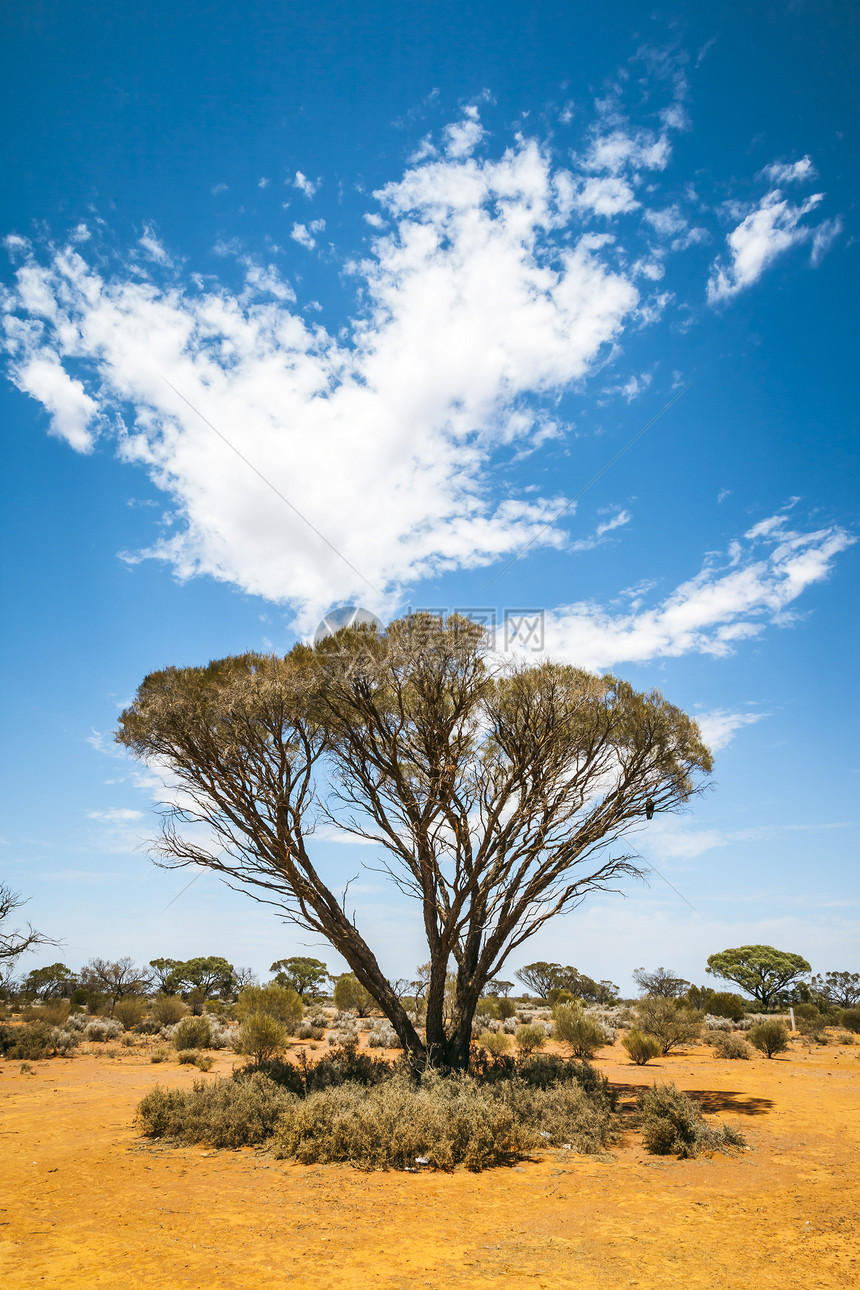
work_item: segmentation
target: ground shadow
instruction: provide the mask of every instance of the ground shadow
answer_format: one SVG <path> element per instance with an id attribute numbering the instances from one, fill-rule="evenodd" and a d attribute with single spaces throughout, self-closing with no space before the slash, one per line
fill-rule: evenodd
<path id="1" fill-rule="evenodd" d="M 727 1111 L 750 1116 L 767 1114 L 775 1104 L 773 1099 L 748 1096 L 741 1092 L 722 1090 L 683 1089 L 683 1091 L 698 1102 L 703 1112 L 710 1114 Z M 642 1085 L 613 1082 L 611 1087 L 620 1099 L 634 1099 L 642 1089 Z"/>

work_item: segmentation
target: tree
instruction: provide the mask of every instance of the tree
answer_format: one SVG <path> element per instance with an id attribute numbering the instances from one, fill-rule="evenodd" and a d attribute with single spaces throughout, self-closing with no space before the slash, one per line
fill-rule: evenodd
<path id="1" fill-rule="evenodd" d="M 337 1008 L 341 1011 L 355 1011 L 359 1017 L 365 1017 L 372 1011 L 375 1001 L 371 994 L 352 973 L 346 973 L 338 977 L 335 983 L 333 1000 Z"/>
<path id="2" fill-rule="evenodd" d="M 561 969 L 560 964 L 537 961 L 516 971 L 515 975 L 526 988 L 542 999 L 546 999 L 550 990 L 563 988 L 560 981 Z"/>
<path id="3" fill-rule="evenodd" d="M 91 959 L 80 972 L 81 984 L 90 992 L 104 994 L 110 998 L 112 1007 L 121 998 L 128 994 L 144 993 L 151 983 L 151 979 L 144 969 L 138 968 L 130 957 L 124 957 L 115 961 L 108 961 L 97 957 Z"/>
<path id="4" fill-rule="evenodd" d="M 634 856 L 617 849 L 622 837 L 653 815 L 677 809 L 699 790 L 713 763 L 694 722 L 656 692 L 639 694 L 628 683 L 550 662 L 492 670 L 482 628 L 468 619 L 420 614 L 392 623 L 383 634 L 364 627 L 345 629 L 314 647 L 298 645 L 284 658 L 248 654 L 189 668 L 171 668 L 148 675 L 120 722 L 117 739 L 137 755 L 171 768 L 180 793 L 166 819 L 158 854 L 162 865 L 204 865 L 332 944 L 385 1014 L 416 1065 L 467 1066 L 474 1013 L 485 986 L 509 956 L 554 917 L 639 871 Z M 317 869 L 312 849 L 312 827 L 320 818 L 377 845 L 388 877 L 419 904 L 431 968 L 426 1004 L 426 1038 L 420 1035 L 345 905 Z M 445 1023 L 445 982 L 453 959 L 456 981 L 453 1020 Z M 215 840 L 207 847 L 195 825 Z"/>
<path id="5" fill-rule="evenodd" d="M 613 1003 L 618 994 L 618 986 L 607 980 L 597 982 L 570 965 L 565 966 L 541 961 L 527 966 L 514 974 L 530 989 L 544 999 L 557 996 L 560 992 L 565 991 L 574 997 L 590 1003 L 601 1004 Z"/>
<path id="6" fill-rule="evenodd" d="M 665 1056 L 673 1047 L 695 1042 L 701 1033 L 702 1015 L 676 999 L 658 996 L 646 996 L 636 1004 L 636 1013 L 639 1029 L 645 1034 L 653 1037 L 660 1043 L 661 1051 Z"/>
<path id="7" fill-rule="evenodd" d="M 632 975 L 640 990 L 647 995 L 663 998 L 680 998 L 688 989 L 691 982 L 679 977 L 673 970 L 660 967 L 652 971 L 647 971 L 643 968 L 636 969 Z"/>
<path id="8" fill-rule="evenodd" d="M 233 966 L 223 956 L 200 956 L 178 964 L 175 970 L 176 984 L 180 993 L 198 992 L 204 1001 L 216 994 L 227 995 L 233 990 L 235 976 Z"/>
<path id="9" fill-rule="evenodd" d="M 0 882 L 0 962 L 13 961 L 26 952 L 40 945 L 48 945 L 55 946 L 57 942 L 37 931 L 29 923 L 25 929 L 3 926 L 13 912 L 27 903 L 21 895 Z"/>
<path id="10" fill-rule="evenodd" d="M 498 979 L 487 982 L 486 991 L 487 996 L 494 998 L 506 997 L 513 988 L 514 983 L 506 980 Z"/>
<path id="11" fill-rule="evenodd" d="M 168 958 L 158 958 L 148 962 L 152 972 L 152 976 L 159 991 L 165 994 L 178 994 L 178 979 L 175 972 L 181 965 L 181 961 Z"/>
<path id="12" fill-rule="evenodd" d="M 64 963 L 56 963 L 51 965 L 31 970 L 23 980 L 22 989 L 24 993 L 43 999 L 68 997 L 77 986 L 77 977 Z"/>
<path id="13" fill-rule="evenodd" d="M 860 1000 L 860 974 L 846 971 L 831 971 L 822 976 L 813 976 L 809 984 L 812 994 L 820 996 L 828 1003 L 843 1008 L 853 1008 Z"/>
<path id="14" fill-rule="evenodd" d="M 327 982 L 331 979 L 325 963 L 315 958 L 300 956 L 293 957 L 276 961 L 270 966 L 270 971 L 276 973 L 275 980 L 279 985 L 293 988 L 303 999 L 309 996 L 321 994 Z"/>
<path id="15" fill-rule="evenodd" d="M 759 1001 L 766 1011 L 777 995 L 810 970 L 810 964 L 798 954 L 778 950 L 771 946 L 759 945 L 750 945 L 727 950 L 710 956 L 707 961 L 706 971 L 719 978 L 732 981 L 746 993 Z"/>

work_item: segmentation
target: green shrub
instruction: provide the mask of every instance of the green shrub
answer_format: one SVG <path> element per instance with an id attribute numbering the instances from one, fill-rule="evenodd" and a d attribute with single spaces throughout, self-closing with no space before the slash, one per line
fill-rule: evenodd
<path id="1" fill-rule="evenodd" d="M 147 1001 L 138 995 L 127 995 L 116 1002 L 113 1011 L 113 1015 L 127 1029 L 131 1029 L 142 1021 L 147 1011 Z"/>
<path id="2" fill-rule="evenodd" d="M 503 1032 L 486 1031 L 479 1038 L 478 1043 L 491 1054 L 494 1056 L 499 1056 L 507 1052 L 511 1046 L 511 1038 Z"/>
<path id="3" fill-rule="evenodd" d="M 0 1051 L 10 1059 L 39 1060 L 53 1056 L 57 1052 L 56 1039 L 58 1032 L 48 1022 L 40 1020 L 26 1023 L 21 1026 L 5 1026 L 0 1029 Z"/>
<path id="4" fill-rule="evenodd" d="M 180 997 L 175 995 L 159 994 L 152 1003 L 152 1012 L 157 1021 L 164 1026 L 176 1024 L 186 1015 L 187 1010 L 186 1006 Z"/>
<path id="5" fill-rule="evenodd" d="M 38 1013 L 39 1019 L 43 1020 L 53 1026 L 62 1026 L 70 1015 L 71 1007 L 69 999 L 53 999 L 44 1003 Z"/>
<path id="6" fill-rule="evenodd" d="M 214 1063 L 214 1058 L 208 1054 L 198 1053 L 195 1062 L 196 1067 L 202 1071 L 207 1072 L 211 1069 Z"/>
<path id="7" fill-rule="evenodd" d="M 289 1038 L 287 1026 L 266 1013 L 254 1013 L 247 1016 L 240 1026 L 236 1048 L 238 1052 L 252 1057 L 257 1068 L 263 1067 L 287 1046 Z"/>
<path id="8" fill-rule="evenodd" d="M 592 1018 L 586 1015 L 582 1007 L 576 1002 L 570 1003 L 557 1003 L 553 1010 L 554 1026 L 554 1037 L 568 1045 L 574 1055 L 581 1058 L 591 1058 L 606 1042 L 606 1034 L 602 1026 Z"/>
<path id="9" fill-rule="evenodd" d="M 150 1062 L 154 1064 L 158 1064 L 168 1060 L 170 1053 L 170 1049 L 165 1045 L 161 1045 L 150 1051 Z"/>
<path id="10" fill-rule="evenodd" d="M 637 1101 L 645 1146 L 652 1153 L 662 1155 L 674 1154 L 681 1158 L 691 1158 L 703 1151 L 726 1150 L 744 1145 L 742 1134 L 726 1125 L 710 1126 L 705 1123 L 699 1105 L 671 1083 L 639 1090 Z"/>
<path id="11" fill-rule="evenodd" d="M 239 996 L 236 1008 L 237 1015 L 240 1021 L 244 1022 L 253 1015 L 264 1015 L 281 1024 L 288 1034 L 293 1034 L 304 1014 L 304 1006 L 298 993 L 292 988 L 273 984 L 266 986 L 247 986 Z"/>
<path id="12" fill-rule="evenodd" d="M 707 1005 L 703 1010 L 713 1016 L 723 1017 L 735 1021 L 741 1021 L 745 1014 L 745 1001 L 741 996 L 730 992 L 711 992 Z"/>
<path id="13" fill-rule="evenodd" d="M 204 1017 L 184 1016 L 175 1027 L 172 1034 L 173 1047 L 179 1051 L 193 1049 L 207 1048 L 210 1044 L 211 1034 L 209 1021 Z"/>
<path id="14" fill-rule="evenodd" d="M 764 1053 L 769 1058 L 788 1049 L 788 1030 L 782 1021 L 774 1019 L 761 1022 L 753 1027 L 748 1033 L 748 1039 L 752 1045 Z"/>
<path id="15" fill-rule="evenodd" d="M 843 1028 L 856 1034 L 860 1034 L 860 1007 L 856 1007 L 843 1010 L 841 1014 L 840 1024 Z"/>
<path id="16" fill-rule="evenodd" d="M 527 1057 L 544 1046 L 547 1037 L 545 1027 L 539 1023 L 519 1025 L 515 1033 L 514 1040 L 519 1054 L 523 1057 Z"/>
<path id="17" fill-rule="evenodd" d="M 655 1037 L 645 1034 L 637 1028 L 631 1028 L 626 1034 L 622 1036 L 621 1043 L 628 1053 L 632 1062 L 638 1065 L 644 1065 L 662 1052 L 662 1045 Z"/>
<path id="18" fill-rule="evenodd" d="M 515 1002 L 511 999 L 504 997 L 500 997 L 496 999 L 496 1006 L 499 1019 L 506 1020 L 516 1015 L 517 1007 Z"/>
<path id="19" fill-rule="evenodd" d="M 366 1017 L 376 1006 L 375 1001 L 366 989 L 352 973 L 342 974 L 338 979 L 334 987 L 333 1002 L 339 1011 L 353 1011 L 360 1017 Z"/>
<path id="20" fill-rule="evenodd" d="M 138 1121 L 145 1136 L 170 1139 L 183 1144 L 205 1143 L 218 1148 L 234 1148 L 261 1143 L 271 1137 L 279 1117 L 292 1100 L 291 1095 L 261 1074 L 251 1074 L 239 1079 L 195 1081 L 192 1090 L 167 1089 L 157 1086 L 144 1097 L 138 1107 Z"/>
<path id="21" fill-rule="evenodd" d="M 742 1037 L 727 1032 L 715 1032 L 710 1042 L 715 1051 L 715 1055 L 721 1058 L 749 1060 L 752 1055 L 752 1050 Z"/>
<path id="22" fill-rule="evenodd" d="M 648 996 L 637 1003 L 636 1008 L 638 1027 L 642 1032 L 657 1039 L 665 1056 L 673 1047 L 695 1042 L 700 1036 L 702 1019 L 700 1013 L 672 998 Z"/>

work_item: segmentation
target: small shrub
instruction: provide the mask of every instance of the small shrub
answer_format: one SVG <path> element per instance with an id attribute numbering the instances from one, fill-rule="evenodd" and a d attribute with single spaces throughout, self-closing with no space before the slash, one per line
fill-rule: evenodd
<path id="1" fill-rule="evenodd" d="M 546 1030 L 541 1023 L 521 1024 L 515 1032 L 514 1040 L 519 1054 L 523 1057 L 527 1057 L 537 1050 L 543 1047 L 546 1041 Z"/>
<path id="2" fill-rule="evenodd" d="M 288 1027 L 270 1015 L 262 1013 L 248 1015 L 240 1026 L 236 1047 L 238 1052 L 252 1057 L 257 1068 L 263 1067 L 288 1045 Z"/>
<path id="3" fill-rule="evenodd" d="M 201 1055 L 200 1050 L 196 1048 L 185 1048 L 177 1051 L 177 1060 L 180 1065 L 194 1065 L 196 1066 Z"/>
<path id="4" fill-rule="evenodd" d="M 375 1023 L 368 1034 L 367 1047 L 386 1049 L 386 1050 L 402 1048 L 400 1040 L 389 1022 Z"/>
<path id="5" fill-rule="evenodd" d="M 496 1000 L 496 1006 L 498 1017 L 504 1021 L 515 1016 L 517 1011 L 517 1007 L 514 1001 L 508 998 L 502 997 Z"/>
<path id="6" fill-rule="evenodd" d="M 152 1035 L 160 1033 L 161 1027 L 161 1023 L 154 1017 L 150 1016 L 144 1018 L 133 1027 L 135 1033 L 139 1035 Z"/>
<path id="7" fill-rule="evenodd" d="M 738 1035 L 722 1032 L 717 1032 L 710 1041 L 714 1049 L 715 1055 L 720 1058 L 749 1060 L 752 1055 L 752 1050 L 745 1040 Z"/>
<path id="8" fill-rule="evenodd" d="M 144 1097 L 138 1107 L 138 1121 L 145 1136 L 171 1139 L 184 1144 L 204 1143 L 217 1148 L 235 1148 L 262 1143 L 272 1136 L 279 1117 L 292 1100 L 292 1096 L 259 1072 L 240 1078 L 195 1082 L 191 1090 L 155 1088 Z"/>
<path id="9" fill-rule="evenodd" d="M 142 1021 L 147 1011 L 147 1001 L 138 995 L 128 995 L 118 1000 L 113 1009 L 113 1016 L 127 1029 L 131 1029 Z"/>
<path id="10" fill-rule="evenodd" d="M 607 1042 L 604 1027 L 587 1015 L 578 1003 L 558 1003 L 554 1009 L 554 1034 L 557 1039 L 568 1045 L 573 1055 L 582 1058 L 590 1058 Z"/>
<path id="11" fill-rule="evenodd" d="M 184 1050 L 205 1048 L 209 1047 L 211 1039 L 211 1030 L 209 1021 L 206 1017 L 189 1015 L 182 1018 L 175 1027 L 172 1034 L 172 1043 L 178 1051 Z"/>
<path id="12" fill-rule="evenodd" d="M 210 1022 L 210 1038 L 208 1046 L 212 1049 L 221 1050 L 234 1047 L 237 1035 L 237 1032 L 225 1026 L 220 1025 L 217 1020 Z"/>
<path id="13" fill-rule="evenodd" d="M 640 1001 L 635 1008 L 640 1031 L 655 1038 L 660 1042 L 661 1052 L 665 1055 L 674 1047 L 695 1042 L 700 1035 L 702 1016 L 687 1005 L 670 998 L 648 996 Z"/>
<path id="14" fill-rule="evenodd" d="M 88 1023 L 84 1032 L 85 1038 L 92 1043 L 105 1043 L 119 1038 L 123 1031 L 122 1023 L 112 1018 L 99 1018 Z"/>
<path id="15" fill-rule="evenodd" d="M 509 1051 L 512 1043 L 510 1036 L 502 1032 L 486 1031 L 480 1037 L 478 1043 L 492 1055 L 497 1057 Z"/>
<path id="16" fill-rule="evenodd" d="M 632 1062 L 638 1065 L 644 1065 L 662 1052 L 662 1045 L 655 1037 L 645 1034 L 637 1028 L 631 1028 L 622 1038 L 621 1043 L 628 1053 Z"/>
<path id="17" fill-rule="evenodd" d="M 120 1042 L 123 1047 L 130 1048 L 135 1046 L 136 1042 L 134 1037 L 131 1033 L 125 1033 L 120 1038 Z"/>
<path id="18" fill-rule="evenodd" d="M 788 1048 L 788 1032 L 784 1023 L 776 1018 L 760 1022 L 749 1031 L 748 1037 L 753 1046 L 763 1052 L 769 1059 L 776 1054 L 783 1052 Z"/>
<path id="19" fill-rule="evenodd" d="M 54 1052 L 54 1028 L 45 1021 L 33 1021 L 18 1027 L 3 1027 L 7 1034 L 6 1044 L 8 1042 L 7 1056 L 14 1059 L 39 1060 L 52 1056 Z"/>
<path id="20" fill-rule="evenodd" d="M 171 1050 L 165 1045 L 161 1045 L 150 1051 L 150 1062 L 154 1064 L 158 1064 L 168 1060 Z"/>
<path id="21" fill-rule="evenodd" d="M 302 1019 L 304 1012 L 304 1006 L 299 995 L 294 989 L 273 984 L 266 986 L 247 986 L 239 996 L 236 1010 L 240 1021 L 244 1023 L 249 1018 L 256 1015 L 264 1015 L 277 1022 L 285 1028 L 287 1034 L 292 1034 Z"/>
<path id="22" fill-rule="evenodd" d="M 40 1018 L 53 1026 L 63 1026 L 70 1015 L 71 1007 L 69 999 L 53 999 L 43 1004 L 38 1014 Z"/>
<path id="23" fill-rule="evenodd" d="M 637 1099 L 644 1142 L 647 1150 L 655 1154 L 664 1155 L 674 1154 L 681 1158 L 691 1158 L 703 1151 L 726 1150 L 745 1145 L 741 1134 L 727 1125 L 710 1126 L 706 1124 L 697 1103 L 671 1084 L 655 1085 L 639 1091 Z"/>
<path id="24" fill-rule="evenodd" d="M 198 1053 L 194 1063 L 199 1070 L 207 1072 L 211 1069 L 214 1063 L 214 1059 L 211 1055 L 200 1053 Z"/>
<path id="25" fill-rule="evenodd" d="M 187 1013 L 186 1005 L 180 997 L 175 995 L 159 994 L 152 1003 L 152 1012 L 157 1021 L 163 1026 L 173 1025 L 180 1021 Z"/>

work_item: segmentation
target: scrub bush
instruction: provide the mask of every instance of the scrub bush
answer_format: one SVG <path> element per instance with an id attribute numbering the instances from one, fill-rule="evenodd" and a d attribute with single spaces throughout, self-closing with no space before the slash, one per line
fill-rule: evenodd
<path id="1" fill-rule="evenodd" d="M 211 1039 L 211 1028 L 208 1019 L 203 1016 L 185 1016 L 178 1022 L 173 1030 L 171 1038 L 174 1048 L 178 1051 L 209 1048 Z"/>
<path id="2" fill-rule="evenodd" d="M 753 1027 L 748 1034 L 749 1041 L 769 1058 L 788 1049 L 788 1032 L 784 1023 L 776 1019 L 769 1019 L 761 1022 Z"/>
<path id="3" fill-rule="evenodd" d="M 291 1095 L 258 1072 L 237 1080 L 195 1081 L 192 1090 L 153 1088 L 138 1105 L 138 1121 L 145 1136 L 170 1139 L 183 1144 L 205 1143 L 218 1148 L 234 1148 L 262 1143 L 273 1135 L 278 1118 L 292 1100 Z"/>
<path id="4" fill-rule="evenodd" d="M 143 1020 L 147 1010 L 147 1002 L 138 995 L 127 995 L 116 1002 L 113 1011 L 113 1016 L 127 1029 L 133 1028 Z"/>
<path id="5" fill-rule="evenodd" d="M 282 1023 L 266 1013 L 255 1013 L 246 1017 L 239 1029 L 236 1046 L 238 1052 L 252 1057 L 256 1068 L 262 1068 L 289 1044 L 288 1028 Z"/>
<path id="6" fill-rule="evenodd" d="M 843 1010 L 841 1014 L 840 1024 L 843 1028 L 856 1034 L 860 1033 L 860 1008 L 855 1007 Z"/>
<path id="7" fill-rule="evenodd" d="M 750 1060 L 753 1051 L 743 1038 L 737 1035 L 721 1032 L 716 1032 L 710 1041 L 716 1056 L 720 1058 Z"/>
<path id="8" fill-rule="evenodd" d="M 554 1009 L 554 1037 L 568 1045 L 574 1056 L 581 1058 L 591 1058 L 608 1040 L 602 1025 L 587 1015 L 579 1003 L 558 1003 Z"/>
<path id="9" fill-rule="evenodd" d="M 639 1091 L 637 1102 L 645 1146 L 652 1153 L 662 1155 L 674 1154 L 680 1158 L 692 1158 L 704 1151 L 725 1151 L 745 1145 L 745 1140 L 739 1132 L 726 1125 L 707 1125 L 697 1103 L 682 1092 L 673 1084 L 655 1085 Z"/>
<path id="10" fill-rule="evenodd" d="M 536 1050 L 543 1047 L 547 1037 L 545 1028 L 541 1023 L 521 1024 L 515 1032 L 514 1041 L 518 1051 L 522 1057 L 528 1057 Z"/>
<path id="11" fill-rule="evenodd" d="M 174 1025 L 183 1018 L 188 1010 L 182 999 L 175 995 L 160 994 L 154 1000 L 152 1004 L 153 1015 L 162 1026 Z"/>
<path id="12" fill-rule="evenodd" d="M 700 1036 L 702 1019 L 701 1014 L 672 998 L 648 996 L 637 1004 L 636 1011 L 639 1028 L 642 1032 L 659 1040 L 662 1054 L 666 1054 L 674 1047 L 695 1042 Z"/>
<path id="13" fill-rule="evenodd" d="M 304 1006 L 298 993 L 292 988 L 271 984 L 266 986 L 248 986 L 240 993 L 236 1007 L 237 1015 L 241 1023 L 256 1015 L 265 1015 L 284 1027 L 288 1035 L 293 1034 L 304 1014 Z"/>
<path id="14" fill-rule="evenodd" d="M 645 1034 L 638 1029 L 632 1028 L 622 1038 L 621 1043 L 628 1053 L 632 1062 L 638 1065 L 644 1065 L 662 1052 L 662 1045 L 655 1037 Z"/>

